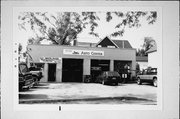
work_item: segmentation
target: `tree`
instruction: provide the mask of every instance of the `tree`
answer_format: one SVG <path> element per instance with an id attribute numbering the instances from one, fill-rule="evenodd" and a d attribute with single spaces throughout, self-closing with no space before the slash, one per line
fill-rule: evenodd
<path id="1" fill-rule="evenodd" d="M 39 12 L 24 12 L 19 15 L 19 24 L 18 24 L 21 29 L 27 30 L 28 27 L 30 27 L 30 30 L 34 31 L 35 35 L 36 33 L 36 38 L 33 38 L 29 39 L 29 42 L 32 43 L 40 43 L 43 39 L 47 39 L 51 41 L 54 44 L 65 45 L 69 45 L 70 42 L 77 37 L 77 33 L 78 35 L 82 30 L 84 27 L 85 29 L 88 24 L 90 25 L 90 30 L 91 30 L 90 34 L 93 35 L 97 36 L 97 34 L 93 32 L 94 30 L 98 25 L 95 21 L 99 19 L 95 12 L 82 12 L 82 13 L 81 17 L 80 14 L 75 12 L 62 12 L 64 13 L 59 12 L 55 15 L 51 14 L 46 13 L 48 12 L 43 13 Z"/>
<path id="2" fill-rule="evenodd" d="M 20 56 L 22 50 L 22 46 L 19 42 L 18 47 L 18 60 L 19 62 L 21 58 L 21 54 Z"/>
<path id="3" fill-rule="evenodd" d="M 126 27 L 132 28 L 135 27 L 137 28 L 141 26 L 141 19 L 144 18 L 145 18 L 149 25 L 150 24 L 154 24 L 156 22 L 157 18 L 157 12 L 153 11 L 148 12 L 136 11 L 129 11 L 125 13 L 121 12 L 107 12 L 106 15 L 107 13 L 106 21 L 109 22 L 111 21 L 113 17 L 112 16 L 114 15 L 121 19 L 120 22 L 114 27 L 118 30 L 113 33 L 110 35 L 115 37 L 118 36 L 123 36 Z"/>
<path id="4" fill-rule="evenodd" d="M 136 50 L 136 56 L 147 56 L 145 49 L 141 48 L 143 49 L 140 49 Z"/>
<path id="5" fill-rule="evenodd" d="M 22 46 L 19 42 L 18 49 L 18 54 L 20 54 L 22 50 Z"/>
<path id="6" fill-rule="evenodd" d="M 136 74 L 140 72 L 140 66 L 137 62 L 136 65 Z"/>
<path id="7" fill-rule="evenodd" d="M 151 48 L 155 46 L 156 46 L 156 41 L 151 37 L 146 37 L 145 36 L 143 45 L 141 49 L 137 49 L 136 52 L 136 56 L 147 56 L 146 50 L 147 51 Z"/>
<path id="8" fill-rule="evenodd" d="M 156 46 L 156 41 L 151 37 L 145 37 L 144 40 L 143 49 L 144 47 L 145 52 L 149 50 L 151 48 L 155 46 Z"/>
<path id="9" fill-rule="evenodd" d="M 100 19 L 97 12 L 58 12 L 55 14 L 51 14 L 47 12 L 23 12 L 18 16 L 19 22 L 19 28 L 22 29 L 27 30 L 28 28 L 33 31 L 36 35 L 36 38 L 33 38 L 29 39 L 30 43 L 39 43 L 44 39 L 50 40 L 53 44 L 62 45 L 69 45 L 71 41 L 72 41 L 77 38 L 77 35 L 82 32 L 84 28 L 89 28 L 89 34 L 94 36 L 99 37 L 99 34 L 95 32 L 95 30 L 98 26 L 98 21 L 100 21 Z M 152 24 L 156 22 L 157 14 L 155 11 L 146 12 L 138 11 L 130 11 L 128 12 L 106 12 L 106 22 L 111 22 L 114 17 L 120 18 L 119 19 L 119 24 L 118 22 L 116 26 L 114 26 L 116 30 L 115 32 L 110 33 L 110 36 L 117 37 L 117 36 L 121 36 L 124 34 L 126 26 L 130 28 L 135 27 L 140 27 L 141 25 L 140 23 L 142 18 L 145 18 L 148 23 L 148 24 Z"/>

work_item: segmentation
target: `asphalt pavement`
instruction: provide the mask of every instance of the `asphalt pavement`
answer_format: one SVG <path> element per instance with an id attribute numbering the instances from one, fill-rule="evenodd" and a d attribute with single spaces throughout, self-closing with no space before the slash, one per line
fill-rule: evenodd
<path id="1" fill-rule="evenodd" d="M 135 84 L 137 83 L 125 84 L 120 84 L 117 86 L 105 85 L 94 83 L 40 83 L 39 85 L 32 88 L 31 89 L 19 92 L 19 103 L 22 104 L 45 104 L 43 103 L 49 104 L 53 103 L 72 104 L 120 104 L 145 104 L 156 105 L 157 103 L 157 87 L 154 87 L 148 84 L 140 85 Z"/>

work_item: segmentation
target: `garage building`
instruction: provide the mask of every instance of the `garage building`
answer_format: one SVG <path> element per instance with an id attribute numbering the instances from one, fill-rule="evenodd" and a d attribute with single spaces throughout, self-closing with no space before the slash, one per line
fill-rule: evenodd
<path id="1" fill-rule="evenodd" d="M 102 71 L 115 71 L 123 69 L 126 64 L 130 67 L 130 71 L 131 77 L 135 76 L 136 62 L 136 50 L 132 48 L 127 48 L 99 47 L 101 45 L 99 44 L 98 43 L 97 47 L 86 47 L 70 46 L 48 45 L 28 45 L 28 48 L 27 46 L 29 56 L 28 59 L 28 64 L 34 63 L 38 65 L 43 66 L 43 70 L 44 78 L 40 80 L 42 81 L 40 82 L 83 82 L 83 77 L 87 75 L 89 75 L 93 78 L 94 78 L 99 75 Z"/>

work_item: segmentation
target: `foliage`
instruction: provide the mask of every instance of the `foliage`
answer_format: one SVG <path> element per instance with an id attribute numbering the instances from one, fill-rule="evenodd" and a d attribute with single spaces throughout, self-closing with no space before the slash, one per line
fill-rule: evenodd
<path id="1" fill-rule="evenodd" d="M 137 49 L 136 52 L 136 56 L 147 56 L 147 55 L 144 49 L 143 48 L 141 49 Z"/>
<path id="2" fill-rule="evenodd" d="M 107 19 L 108 22 L 112 20 L 112 14 L 114 14 L 118 17 L 121 18 L 120 24 L 119 22 L 118 24 L 114 27 L 118 30 L 110 35 L 113 36 L 122 36 L 124 34 L 125 30 L 126 27 L 133 28 L 133 27 L 137 27 L 137 28 L 141 26 L 141 22 L 140 24 L 142 18 L 145 17 L 146 17 L 146 19 L 149 25 L 150 24 L 154 24 L 155 21 L 156 23 L 157 16 L 157 12 L 153 11 L 149 12 L 135 11 L 130 11 L 126 13 L 120 12 L 113 12 L 106 15 L 108 16 Z"/>
<path id="3" fill-rule="evenodd" d="M 151 37 L 145 37 L 144 40 L 143 49 L 144 47 L 145 53 L 147 51 L 152 47 L 156 46 L 156 41 Z"/>
<path id="4" fill-rule="evenodd" d="M 139 73 L 140 71 L 140 66 L 137 62 L 136 64 L 136 73 Z"/>
<path id="5" fill-rule="evenodd" d="M 19 42 L 18 49 L 18 53 L 20 54 L 22 50 L 22 46 Z"/>
<path id="6" fill-rule="evenodd" d="M 39 44 L 43 39 L 47 39 L 51 41 L 53 44 L 64 45 L 69 45 L 71 41 L 77 38 L 77 35 L 83 31 L 83 29 L 88 28 L 89 30 L 89 34 L 99 38 L 99 34 L 94 30 L 98 27 L 98 21 L 100 21 L 100 19 L 98 15 L 98 12 L 57 12 L 53 14 L 51 14 L 47 12 L 23 12 L 18 16 L 19 22 L 19 28 L 22 29 L 27 30 L 28 28 L 33 31 L 34 31 L 36 37 L 33 37 L 29 39 L 29 43 L 32 44 L 36 43 Z M 156 23 L 157 13 L 154 11 L 147 12 L 137 11 L 131 11 L 127 12 L 106 12 L 106 22 L 111 22 L 115 16 L 119 19 L 119 23 L 115 26 L 116 31 L 109 34 L 114 37 L 121 36 L 124 34 L 126 26 L 127 27 L 131 28 L 136 27 L 140 27 L 142 23 L 140 23 L 142 18 L 145 18 L 148 23 L 152 25 L 155 21 Z"/>
<path id="7" fill-rule="evenodd" d="M 147 56 L 146 50 L 147 51 L 152 47 L 156 46 L 156 41 L 151 37 L 146 37 L 145 36 L 143 45 L 141 49 L 137 49 L 136 52 L 136 56 Z"/>
<path id="8" fill-rule="evenodd" d="M 84 27 L 85 29 L 88 24 L 90 25 L 90 34 L 93 35 L 97 36 L 97 34 L 92 32 L 94 31 L 94 29 L 99 25 L 95 22 L 100 18 L 97 17 L 95 12 L 82 12 L 82 15 L 78 14 L 80 13 L 72 12 L 66 12 L 60 13 L 59 11 L 56 15 L 50 14 L 46 13 L 48 12 L 43 13 L 39 12 L 24 12 L 19 15 L 19 19 L 20 23 L 18 24 L 21 29 L 27 30 L 27 27 L 30 27 L 31 31 L 32 29 L 36 35 L 36 38 L 30 38 L 29 41 L 30 44 L 36 43 L 40 43 L 43 39 L 47 39 L 51 41 L 52 41 L 53 44 L 65 45 L 69 45 L 71 41 L 77 37 L 77 33 L 78 35 L 82 30 Z M 83 16 L 81 19 L 80 16 Z"/>

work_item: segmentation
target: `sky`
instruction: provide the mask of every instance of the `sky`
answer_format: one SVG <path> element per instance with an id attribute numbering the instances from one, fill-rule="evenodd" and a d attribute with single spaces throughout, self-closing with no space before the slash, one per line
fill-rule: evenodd
<path id="1" fill-rule="evenodd" d="M 114 37 L 110 39 L 123 40 L 128 40 L 133 48 L 139 49 L 142 48 L 143 43 L 144 41 L 144 37 L 152 37 L 155 41 L 158 40 L 159 36 L 159 34 L 158 32 L 160 28 L 159 29 L 158 21 L 152 25 L 146 24 L 148 23 L 144 20 L 141 21 L 142 26 L 138 28 L 125 28 L 125 32 L 123 36 L 116 37 Z M 114 28 L 118 23 L 119 18 L 113 17 L 113 18 L 111 22 L 106 22 L 105 17 L 105 13 L 99 13 L 100 21 L 98 22 L 98 26 L 95 30 L 99 35 L 101 37 L 97 38 L 88 34 L 89 30 L 88 29 L 84 29 L 80 34 L 78 34 L 77 40 L 80 42 L 88 42 L 97 43 L 97 42 L 105 37 L 110 35 L 111 32 L 115 30 Z M 19 39 L 18 42 L 22 44 L 23 48 L 22 52 L 26 50 L 27 40 L 29 37 L 33 35 L 34 34 L 30 31 L 19 30 L 19 32 L 18 32 L 20 37 L 17 39 Z M 42 42 L 45 44 L 46 44 L 50 43 L 47 41 Z"/>
<path id="2" fill-rule="evenodd" d="M 128 40 L 134 49 L 135 48 L 142 48 L 142 46 L 144 42 L 144 37 L 151 37 L 155 40 L 158 40 L 159 36 L 158 31 L 159 27 L 160 26 L 156 24 L 158 23 L 154 23 L 153 25 L 149 25 L 145 20 L 142 20 L 142 26 L 138 28 L 125 28 L 125 32 L 123 36 L 113 37 L 111 37 L 111 39 L 122 40 Z M 99 25 L 97 29 L 95 30 L 99 33 L 100 39 L 104 39 L 103 38 L 110 35 L 115 28 L 113 27 L 118 24 L 118 19 L 116 19 L 113 17 L 114 19 L 109 23 L 104 20 L 98 23 Z M 88 33 L 89 32 L 85 31 L 79 35 L 79 41 L 86 42 L 91 42 L 95 43 L 99 41 L 99 38 L 95 38 L 87 35 Z M 105 16 L 101 16 L 104 18 L 105 20 Z"/>

